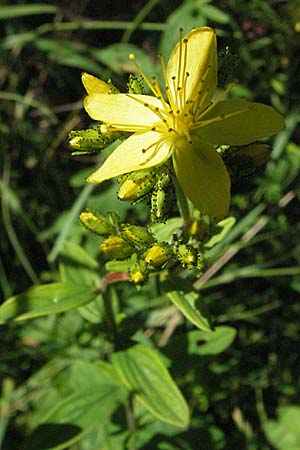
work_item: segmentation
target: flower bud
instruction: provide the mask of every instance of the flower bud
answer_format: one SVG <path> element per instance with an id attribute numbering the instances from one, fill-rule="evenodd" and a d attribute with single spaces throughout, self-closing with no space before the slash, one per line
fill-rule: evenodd
<path id="1" fill-rule="evenodd" d="M 111 236 L 103 241 L 103 242 L 100 246 L 101 251 L 102 251 L 108 256 L 113 259 L 125 259 L 132 255 L 134 252 L 134 248 L 129 245 L 125 240 L 118 236 Z"/>
<path id="2" fill-rule="evenodd" d="M 154 267 L 160 267 L 162 266 L 173 258 L 174 254 L 172 249 L 170 245 L 162 243 L 157 243 L 148 249 L 144 255 L 144 259 L 146 263 L 147 263 Z"/>
<path id="3" fill-rule="evenodd" d="M 125 226 L 121 232 L 121 236 L 130 244 L 139 248 L 141 248 L 146 247 L 155 242 L 154 238 L 150 232 L 144 227 L 131 225 L 132 226 Z"/>
<path id="4" fill-rule="evenodd" d="M 173 192 L 173 186 L 170 186 L 170 178 L 169 174 L 165 172 L 161 174 L 154 189 L 152 193 L 151 200 L 151 221 L 162 221 L 166 219 L 166 216 L 170 208 L 171 204 L 171 200 L 170 196 Z"/>
<path id="5" fill-rule="evenodd" d="M 188 245 L 180 244 L 177 249 L 177 255 L 176 255 L 182 266 L 185 268 L 191 269 L 196 267 L 197 263 L 197 253 L 195 249 L 190 245 Z"/>
<path id="6" fill-rule="evenodd" d="M 86 210 L 82 212 L 81 211 L 80 217 L 79 217 L 82 224 L 90 231 L 91 231 L 96 234 L 101 236 L 105 236 L 110 234 L 113 233 L 114 229 L 112 225 L 104 216 L 99 213 L 95 212 L 91 210 Z"/>
<path id="7" fill-rule="evenodd" d="M 118 198 L 123 201 L 132 200 L 137 200 L 141 198 L 147 194 L 153 187 L 157 180 L 157 176 L 154 170 L 142 170 L 140 171 L 133 172 L 127 176 L 125 180 L 120 187 L 118 193 Z"/>
<path id="8" fill-rule="evenodd" d="M 142 284 L 148 280 L 148 272 L 146 264 L 144 261 L 137 261 L 130 269 L 129 274 L 129 278 L 134 284 L 138 285 Z"/>
<path id="9" fill-rule="evenodd" d="M 89 129 L 85 130 L 79 130 L 71 131 L 68 136 L 68 143 L 70 147 L 76 151 L 72 153 L 73 155 L 93 153 L 102 150 L 108 143 L 104 140 L 103 140 L 98 130 L 99 129 Z"/>

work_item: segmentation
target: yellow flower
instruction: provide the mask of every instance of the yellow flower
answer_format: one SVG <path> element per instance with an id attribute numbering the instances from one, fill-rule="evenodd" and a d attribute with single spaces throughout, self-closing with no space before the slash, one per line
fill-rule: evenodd
<path id="1" fill-rule="evenodd" d="M 155 78 L 149 80 L 135 61 L 134 55 L 130 55 L 153 95 L 123 94 L 108 94 L 105 83 L 87 74 L 83 74 L 83 82 L 89 95 L 83 100 L 86 111 L 94 119 L 105 123 L 103 129 L 124 131 L 133 133 L 109 156 L 101 167 L 88 178 L 89 182 L 99 183 L 122 174 L 162 164 L 171 156 L 177 179 L 182 189 L 197 209 L 217 220 L 223 218 L 228 211 L 230 200 L 230 179 L 222 159 L 215 149 L 215 145 L 243 145 L 272 134 L 282 129 L 284 125 L 283 119 L 272 107 L 243 100 L 222 100 L 226 92 L 211 102 L 217 86 L 217 51 L 215 31 L 208 27 L 201 27 L 192 31 L 176 45 L 166 67 L 160 55 L 165 85 L 165 97 Z"/>

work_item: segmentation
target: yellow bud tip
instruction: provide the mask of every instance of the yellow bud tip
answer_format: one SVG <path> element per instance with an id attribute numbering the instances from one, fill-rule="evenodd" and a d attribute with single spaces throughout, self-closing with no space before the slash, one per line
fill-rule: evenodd
<path id="1" fill-rule="evenodd" d="M 107 125 L 103 124 L 101 124 L 100 129 L 101 134 L 104 134 L 108 132 L 108 128 Z"/>
<path id="2" fill-rule="evenodd" d="M 130 278 L 132 279 L 130 280 L 136 284 L 140 284 L 144 279 L 144 274 L 143 276 L 142 272 L 138 271 L 134 273 L 132 273 Z"/>
<path id="3" fill-rule="evenodd" d="M 136 60 L 135 59 L 135 55 L 132 53 L 130 54 L 129 55 L 129 59 L 132 61 Z"/>
<path id="4" fill-rule="evenodd" d="M 82 139 L 81 137 L 77 136 L 73 138 L 69 141 L 69 143 L 70 147 L 80 149 L 80 142 Z"/>

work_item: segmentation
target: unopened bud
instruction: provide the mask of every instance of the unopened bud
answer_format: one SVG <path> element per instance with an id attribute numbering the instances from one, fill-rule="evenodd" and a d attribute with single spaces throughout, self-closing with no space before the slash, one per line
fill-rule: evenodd
<path id="1" fill-rule="evenodd" d="M 162 266 L 173 258 L 174 254 L 172 249 L 170 245 L 161 243 L 156 243 L 145 252 L 144 258 L 145 262 L 149 264 L 154 267 L 160 267 Z"/>
<path id="2" fill-rule="evenodd" d="M 191 269 L 196 267 L 197 263 L 197 252 L 192 246 L 188 245 L 181 244 L 178 246 L 177 253 L 177 257 L 183 267 L 186 268 Z"/>
<path id="3" fill-rule="evenodd" d="M 148 246 L 153 243 L 154 243 L 154 238 L 152 234 L 144 227 L 131 225 L 132 226 L 128 226 L 124 227 L 121 233 L 122 237 L 130 244 L 139 248 L 147 247 Z"/>
<path id="4" fill-rule="evenodd" d="M 77 151 L 72 154 L 80 154 L 93 153 L 101 150 L 107 145 L 107 141 L 103 140 L 98 130 L 96 129 L 88 129 L 86 130 L 77 130 L 69 132 L 68 141 L 69 146 L 73 149 Z"/>
<path id="5" fill-rule="evenodd" d="M 119 260 L 125 259 L 132 255 L 134 252 L 134 248 L 129 245 L 127 241 L 126 241 L 122 238 L 118 236 L 111 236 L 103 241 L 103 242 L 100 246 L 101 251 L 102 251 L 108 256 L 113 259 L 121 259 Z"/>
<path id="6" fill-rule="evenodd" d="M 137 200 L 141 198 L 147 194 L 153 187 L 157 180 L 157 176 L 154 170 L 143 170 L 139 171 L 133 172 L 127 176 L 127 177 L 120 187 L 118 192 L 118 196 L 120 200 L 126 201 L 131 200 Z"/>
<path id="7" fill-rule="evenodd" d="M 95 212 L 91 210 L 88 210 L 81 212 L 80 217 L 79 217 L 82 224 L 90 231 L 91 231 L 96 234 L 101 236 L 105 236 L 110 234 L 113 233 L 114 229 L 112 225 L 104 216 L 99 213 Z"/>
<path id="8" fill-rule="evenodd" d="M 137 261 L 130 269 L 129 274 L 129 278 L 134 284 L 139 285 L 145 283 L 148 279 L 148 272 L 146 264 L 144 261 Z"/>

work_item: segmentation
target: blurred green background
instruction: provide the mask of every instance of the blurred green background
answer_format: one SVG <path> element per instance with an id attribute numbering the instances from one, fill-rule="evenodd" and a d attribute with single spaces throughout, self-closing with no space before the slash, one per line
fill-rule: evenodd
<path id="1" fill-rule="evenodd" d="M 300 101 L 300 2 L 279 0 L 239 0 L 133 1 L 129 2 L 81 0 L 76 1 L 0 3 L 1 36 L 0 49 L 0 91 L 1 236 L 0 277 L 2 300 L 31 286 L 57 279 L 57 258 L 66 238 L 81 245 L 95 257 L 98 252 L 97 240 L 87 235 L 78 222 L 78 214 L 86 204 L 103 212 L 115 209 L 122 215 L 142 222 L 147 217 L 143 206 L 128 209 L 116 199 L 116 185 L 108 183 L 96 188 L 86 185 L 84 180 L 98 162 L 98 157 L 72 157 L 66 141 L 69 130 L 89 127 L 91 121 L 81 106 L 84 93 L 80 78 L 83 70 L 105 79 L 110 78 L 122 91 L 132 68 L 127 56 L 134 51 L 140 64 L 150 76 L 157 71 L 156 53 L 160 51 L 166 59 L 178 39 L 180 26 L 187 32 L 192 28 L 207 24 L 217 30 L 219 52 L 230 49 L 236 63 L 220 66 L 220 80 L 225 83 L 227 77 L 239 80 L 229 95 L 272 104 L 286 119 L 286 130 L 268 141 L 273 145 L 272 156 L 264 172 L 233 186 L 232 213 L 240 226 L 232 240 L 242 246 L 241 236 L 264 216 L 267 224 L 211 282 L 204 292 L 212 314 L 218 323 L 229 323 L 237 329 L 237 337 L 232 347 L 222 354 L 190 359 L 184 372 L 175 351 L 184 353 L 184 328 L 173 335 L 165 350 L 173 362 L 173 374 L 185 387 L 186 392 L 198 392 L 194 407 L 197 413 L 193 427 L 176 440 L 170 431 L 159 430 L 160 440 L 151 439 L 135 448 L 192 449 L 233 449 L 238 448 L 300 450 L 300 435 L 293 423 L 299 423 L 300 407 L 293 409 L 291 420 L 277 418 L 278 407 L 299 405 L 300 284 L 299 275 L 300 248 L 299 179 L 300 155 L 299 141 Z M 20 450 L 24 437 L 34 425 L 33 411 L 39 408 L 33 376 L 59 352 L 62 356 L 74 344 L 76 348 L 91 347 L 92 332 L 87 330 L 71 315 L 66 314 L 54 324 L 44 320 L 35 329 L 6 324 L 0 328 L 1 344 L 0 375 L 3 385 L 3 396 L 0 435 L 4 450 Z M 140 329 L 146 329 L 147 308 L 139 309 L 132 305 L 131 316 L 138 317 Z M 71 449 L 112 448 L 81 443 Z M 288 442 L 278 444 L 279 435 L 292 436 Z M 153 293 L 150 289 L 144 293 L 144 305 Z M 7 400 L 10 414 L 3 413 Z M 16 393 L 8 401 L 7 391 Z M 83 331 L 90 334 L 84 342 Z"/>

